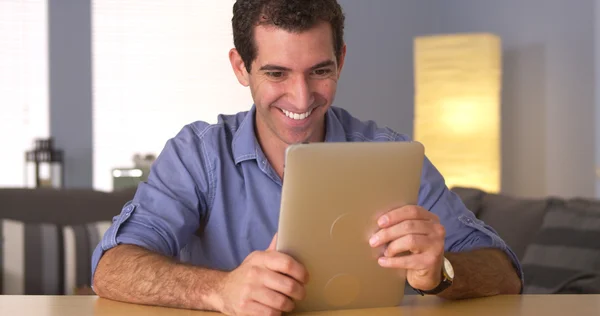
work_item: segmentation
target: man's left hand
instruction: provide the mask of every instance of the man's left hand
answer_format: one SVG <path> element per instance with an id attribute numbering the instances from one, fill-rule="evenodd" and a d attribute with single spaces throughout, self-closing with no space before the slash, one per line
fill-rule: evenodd
<path id="1" fill-rule="evenodd" d="M 444 251 L 445 230 L 437 216 L 421 207 L 410 205 L 390 211 L 378 218 L 378 224 L 380 229 L 369 241 L 372 247 L 387 245 L 384 255 L 379 258 L 379 263 L 382 267 L 402 269 L 407 269 L 407 281 L 414 289 L 427 290 L 435 288 L 441 281 L 441 275 Z"/>

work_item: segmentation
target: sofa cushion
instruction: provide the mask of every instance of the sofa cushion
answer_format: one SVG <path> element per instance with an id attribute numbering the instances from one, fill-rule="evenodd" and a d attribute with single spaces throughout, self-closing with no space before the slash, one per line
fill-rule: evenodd
<path id="1" fill-rule="evenodd" d="M 90 284 L 91 274 L 91 254 L 101 238 L 110 225 L 111 221 L 97 222 L 88 224 L 71 226 L 64 226 L 48 223 L 27 223 L 10 219 L 0 219 L 0 235 L 2 239 L 2 244 L 0 250 L 0 294 L 29 295 L 51 295 L 72 294 L 76 288 Z"/>
<path id="2" fill-rule="evenodd" d="M 522 259 L 527 247 L 533 240 L 538 230 L 542 223 L 544 216 L 548 209 L 549 199 L 527 199 L 519 198 L 498 194 L 485 194 L 482 199 L 482 205 L 477 217 L 495 229 L 499 235 L 515 253 L 519 259 Z"/>
<path id="3" fill-rule="evenodd" d="M 544 218 L 543 223 L 533 242 L 527 249 L 522 262 L 525 278 L 524 293 L 535 294 L 576 293 L 600 293 L 600 202 L 577 199 L 566 202 L 554 200 L 548 212 Z"/>

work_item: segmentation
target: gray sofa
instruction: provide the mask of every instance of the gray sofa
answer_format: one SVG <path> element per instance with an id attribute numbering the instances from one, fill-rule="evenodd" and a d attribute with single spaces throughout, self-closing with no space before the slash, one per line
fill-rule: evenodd
<path id="1" fill-rule="evenodd" d="M 527 199 L 499 194 L 489 194 L 479 190 L 467 188 L 452 188 L 458 194 L 469 209 L 473 211 L 478 218 L 491 225 L 507 243 L 519 258 L 523 266 L 525 282 L 524 293 L 528 294 L 585 293 L 600 293 L 600 201 L 576 198 L 572 199 L 549 198 L 539 199 Z"/>
<path id="2" fill-rule="evenodd" d="M 108 227 L 113 216 L 118 214 L 124 204 L 133 197 L 134 190 L 107 193 L 88 190 L 46 190 L 0 189 L 0 234 L 3 243 L 0 255 L 0 294 L 75 294 L 89 285 L 91 271 L 90 257 L 103 231 Z M 580 199 L 564 200 L 555 198 L 539 199 L 525 199 L 488 193 L 478 190 L 466 188 L 453 188 L 454 192 L 458 194 L 468 207 L 480 219 L 493 226 L 520 258 L 525 272 L 525 293 L 600 293 L 600 202 Z"/>

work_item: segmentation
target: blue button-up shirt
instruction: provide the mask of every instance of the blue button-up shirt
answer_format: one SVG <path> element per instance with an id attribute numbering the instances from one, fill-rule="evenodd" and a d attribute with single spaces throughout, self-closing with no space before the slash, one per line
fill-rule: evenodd
<path id="1" fill-rule="evenodd" d="M 188 263 L 214 269 L 233 270 L 253 251 L 266 249 L 277 230 L 282 186 L 282 181 L 265 157 L 255 135 L 255 106 L 248 111 L 232 115 L 220 115 L 216 124 L 197 122 L 187 125 L 173 138 L 169 140 L 153 165 L 147 182 L 140 184 L 133 199 L 124 206 L 93 253 L 92 264 L 92 276 L 103 253 L 119 244 L 133 244 Z M 418 204 L 438 216 L 446 230 L 445 251 L 457 252 L 490 247 L 504 250 L 512 260 L 520 276 L 522 272 L 517 257 L 491 227 L 476 218 L 455 194 L 446 187 L 444 180 L 428 159 L 424 160 Z M 375 123 L 359 121 L 343 109 L 331 107 L 326 114 L 326 142 L 407 141 L 408 137 L 386 128 L 380 128 Z"/>

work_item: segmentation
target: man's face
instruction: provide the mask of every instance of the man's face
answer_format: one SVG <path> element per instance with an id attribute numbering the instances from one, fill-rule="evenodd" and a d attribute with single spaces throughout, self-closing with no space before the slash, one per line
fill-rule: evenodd
<path id="1" fill-rule="evenodd" d="M 331 29 L 329 23 L 322 23 L 309 30 L 299 33 L 293 33 L 271 26 L 259 26 L 255 28 L 256 57 L 251 66 L 251 74 L 241 70 L 236 72 L 241 83 L 249 86 L 256 106 L 256 125 L 261 141 L 275 142 L 279 145 L 287 145 L 306 141 L 310 142 L 323 141 L 325 126 L 325 114 L 333 102 L 344 56 L 340 60 L 340 65 L 336 62 Z M 243 78 L 237 73 L 246 73 Z"/>

